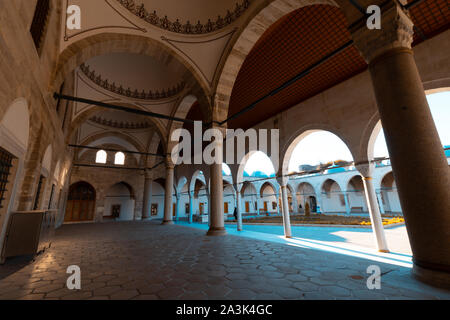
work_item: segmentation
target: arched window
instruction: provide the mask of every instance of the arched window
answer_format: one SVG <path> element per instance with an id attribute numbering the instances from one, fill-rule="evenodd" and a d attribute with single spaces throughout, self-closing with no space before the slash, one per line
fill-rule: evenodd
<path id="1" fill-rule="evenodd" d="M 101 150 L 97 152 L 96 157 L 96 163 L 105 164 L 106 164 L 107 160 L 107 153 L 103 150 Z"/>
<path id="2" fill-rule="evenodd" d="M 115 165 L 124 165 L 125 163 L 125 157 L 124 153 L 120 152 L 117 152 L 115 155 Z"/>

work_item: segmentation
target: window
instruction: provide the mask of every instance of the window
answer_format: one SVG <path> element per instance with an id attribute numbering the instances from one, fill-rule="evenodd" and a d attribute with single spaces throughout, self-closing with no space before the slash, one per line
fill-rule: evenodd
<path id="1" fill-rule="evenodd" d="M 101 150 L 97 152 L 96 157 L 96 163 L 105 164 L 106 164 L 107 160 L 107 153 L 103 150 Z"/>
<path id="2" fill-rule="evenodd" d="M 41 175 L 39 179 L 39 180 L 35 197 L 35 201 L 34 203 L 33 210 L 38 210 L 40 206 L 41 197 L 41 193 L 43 184 L 45 184 L 45 177 Z"/>
<path id="3" fill-rule="evenodd" d="M 51 206 L 54 204 L 52 204 L 55 188 L 55 184 L 52 184 L 51 192 L 49 200 L 48 207 L 49 210 L 54 208 Z"/>
<path id="4" fill-rule="evenodd" d="M 35 11 L 30 30 L 35 46 L 39 54 L 41 48 L 47 23 L 50 7 L 50 0 L 38 0 Z"/>
<path id="5" fill-rule="evenodd" d="M 115 155 L 115 160 L 114 164 L 117 165 L 124 165 L 125 163 L 125 157 L 124 153 L 120 152 L 117 152 Z"/>
<path id="6" fill-rule="evenodd" d="M 10 170 L 12 166 L 13 156 L 2 148 L 0 148 L 0 208 L 3 208 L 3 200 L 5 200 L 5 194 L 7 190 L 6 188 L 9 181 L 8 179 L 10 174 Z"/>

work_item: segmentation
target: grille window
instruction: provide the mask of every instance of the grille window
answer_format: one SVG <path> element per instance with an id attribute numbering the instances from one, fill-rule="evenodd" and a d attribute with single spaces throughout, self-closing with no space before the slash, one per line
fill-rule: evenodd
<path id="1" fill-rule="evenodd" d="M 41 193 L 42 185 L 44 180 L 44 176 L 41 175 L 39 179 L 39 181 L 36 194 L 35 201 L 34 205 L 33 210 L 37 210 L 39 207 Z"/>
<path id="2" fill-rule="evenodd" d="M 46 26 L 48 18 L 50 6 L 50 0 L 38 0 L 30 30 L 36 49 L 40 52 L 41 47 L 43 40 Z"/>
<path id="3" fill-rule="evenodd" d="M 51 190 L 51 192 L 48 205 L 48 209 L 52 209 L 52 203 L 55 189 L 55 185 L 53 183 Z"/>
<path id="4" fill-rule="evenodd" d="M 3 208 L 3 200 L 5 200 L 4 196 L 7 190 L 7 185 L 9 181 L 8 179 L 11 171 L 12 163 L 14 157 L 8 152 L 0 147 L 0 209 Z"/>

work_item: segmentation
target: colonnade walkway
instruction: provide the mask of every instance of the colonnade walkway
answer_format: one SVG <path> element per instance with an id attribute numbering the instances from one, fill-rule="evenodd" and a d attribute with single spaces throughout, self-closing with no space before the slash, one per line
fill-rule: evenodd
<path id="1" fill-rule="evenodd" d="M 390 256 L 376 251 L 376 244 L 372 228 L 369 226 L 364 227 L 360 226 L 307 226 L 291 225 L 292 237 L 297 240 L 312 241 L 311 243 L 323 244 L 323 250 L 333 252 L 332 247 L 374 253 L 382 257 Z M 281 225 L 269 224 L 244 224 L 244 232 L 232 233 L 237 228 L 235 223 L 226 223 L 227 231 L 236 235 L 247 236 L 258 239 L 283 243 L 290 243 L 293 242 L 283 237 L 285 228 Z M 402 225 L 384 227 L 385 234 L 391 254 L 402 256 L 409 261 L 413 258 L 407 232 L 406 227 Z M 191 225 L 200 228 L 205 228 L 198 224 Z M 319 247 L 309 246 L 306 247 L 320 249 Z"/>
<path id="2" fill-rule="evenodd" d="M 0 266 L 0 299 L 258 299 L 262 300 L 287 299 L 450 299 L 450 293 L 426 285 L 411 278 L 408 266 L 408 255 L 397 254 L 384 261 L 377 260 L 376 254 L 367 249 L 367 255 L 372 257 L 345 254 L 309 248 L 315 243 L 297 237 L 287 240 L 276 234 L 247 231 L 237 234 L 232 225 L 227 227 L 229 235 L 222 237 L 205 237 L 206 225 L 195 224 L 188 226 L 181 224 L 162 226 L 160 221 L 138 221 L 94 224 L 65 225 L 57 230 L 55 240 L 51 248 L 28 264 L 19 259 L 9 260 L 5 266 Z M 72 265 L 78 265 L 81 269 L 81 291 L 71 291 L 66 288 L 67 268 Z M 378 265 L 381 269 L 381 289 L 369 290 L 367 286 L 367 268 L 371 265 Z M 393 263 L 394 257 L 407 265 Z"/>

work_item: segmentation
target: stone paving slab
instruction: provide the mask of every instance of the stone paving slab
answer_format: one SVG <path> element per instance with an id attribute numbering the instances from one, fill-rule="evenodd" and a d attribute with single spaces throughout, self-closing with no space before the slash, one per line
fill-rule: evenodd
<path id="1" fill-rule="evenodd" d="M 254 299 L 261 300 L 293 299 L 297 300 L 308 299 L 450 299 L 450 293 L 425 285 L 410 277 L 410 269 L 390 264 L 378 263 L 383 273 L 381 290 L 369 290 L 366 285 L 368 275 L 365 270 L 375 262 L 365 259 L 231 235 L 223 237 L 206 237 L 204 230 L 175 225 L 163 227 L 155 221 L 74 225 L 66 225 L 57 230 L 55 239 L 51 248 L 30 263 L 24 264 L 22 260 L 14 271 L 14 261 L 8 262 L 6 266 L 0 266 L 0 299 L 101 300 L 155 300 L 159 299 L 214 300 Z M 81 269 L 82 289 L 73 291 L 66 288 L 67 268 L 71 265 L 78 265 Z"/>

